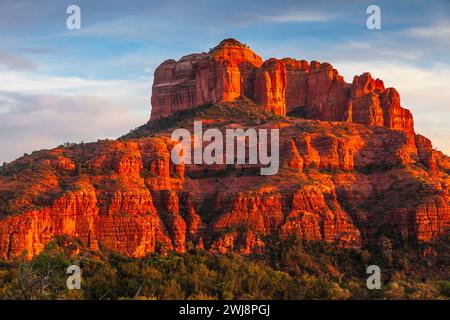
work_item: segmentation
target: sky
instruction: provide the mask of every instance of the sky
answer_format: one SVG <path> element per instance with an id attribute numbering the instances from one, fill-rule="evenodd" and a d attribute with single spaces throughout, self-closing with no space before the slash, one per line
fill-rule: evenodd
<path id="1" fill-rule="evenodd" d="M 354 75 L 370 71 L 373 77 L 383 79 L 386 87 L 395 87 L 400 93 L 402 106 L 411 110 L 414 116 L 416 131 L 430 138 L 434 147 L 450 156 L 450 0 L 415 1 L 339 0 L 328 1 L 188 0 L 179 1 L 71 0 L 0 0 L 0 163 L 9 162 L 22 155 L 36 150 L 52 148 L 66 142 L 85 142 L 108 138 L 114 139 L 147 122 L 151 111 L 150 100 L 154 69 L 163 61 L 170 58 L 178 59 L 189 53 L 207 51 L 225 38 L 235 38 L 248 45 L 264 59 L 290 57 L 331 63 L 349 83 Z M 381 10 L 381 30 L 371 30 L 366 27 L 367 6 L 377 4 Z M 81 29 L 69 30 L 66 25 L 68 5 L 78 5 L 81 10 Z"/>

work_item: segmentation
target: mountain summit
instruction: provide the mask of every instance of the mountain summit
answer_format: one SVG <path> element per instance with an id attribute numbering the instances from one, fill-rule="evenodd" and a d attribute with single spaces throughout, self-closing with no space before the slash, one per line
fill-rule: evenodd
<path id="1" fill-rule="evenodd" d="M 297 60 L 290 58 L 278 59 L 272 58 L 264 61 L 247 46 L 234 39 L 226 39 L 208 53 L 193 54 L 182 57 L 179 61 L 167 60 L 156 69 L 152 93 L 152 119 L 166 117 L 176 112 L 219 102 L 230 102 L 241 96 L 245 96 L 253 100 L 264 109 L 282 117 L 297 108 L 304 108 L 305 115 L 312 119 L 384 126 L 403 132 L 413 139 L 414 131 L 413 119 L 410 111 L 401 107 L 399 93 L 393 88 L 385 88 L 382 80 L 372 78 L 370 73 L 355 76 L 351 84 L 345 82 L 342 76 L 327 62 L 321 63 L 314 61 Z"/>
<path id="2" fill-rule="evenodd" d="M 109 250 L 131 257 L 143 257 L 154 252 L 185 252 L 194 247 L 216 253 L 236 252 L 242 254 L 262 253 L 271 242 L 298 238 L 329 243 L 337 247 L 362 248 L 388 244 L 394 248 L 409 246 L 426 252 L 426 247 L 448 233 L 450 222 L 450 158 L 433 149 L 429 139 L 415 133 L 411 113 L 401 106 L 399 94 L 393 87 L 385 89 L 382 81 L 365 72 L 348 84 L 329 63 L 309 62 L 288 58 L 263 60 L 248 47 L 233 39 L 226 39 L 208 52 L 184 56 L 179 61 L 166 60 L 155 71 L 152 95 L 152 114 L 149 122 L 117 140 L 100 140 L 94 143 L 68 144 L 49 150 L 36 151 L 3 166 L 0 171 L 0 259 L 13 260 L 25 252 L 28 258 L 38 255 L 52 239 L 64 237 L 67 250 L 76 256 L 82 250 Z M 206 127 L 224 131 L 229 128 L 279 129 L 280 147 L 280 170 L 276 176 L 260 176 L 258 165 L 176 164 L 170 158 L 174 145 L 170 135 L 177 127 L 192 130 L 194 120 L 202 120 Z"/>

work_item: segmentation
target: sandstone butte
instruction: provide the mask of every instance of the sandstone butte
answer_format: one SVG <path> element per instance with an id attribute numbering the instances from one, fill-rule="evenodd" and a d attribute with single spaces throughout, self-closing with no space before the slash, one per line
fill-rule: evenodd
<path id="1" fill-rule="evenodd" d="M 150 122 L 118 139 L 61 146 L 51 150 L 36 151 L 2 167 L 0 174 L 0 259 L 12 260 L 25 253 L 28 258 L 38 255 L 53 238 L 63 236 L 70 240 L 68 247 L 75 255 L 82 248 L 95 251 L 103 248 L 132 257 L 142 257 L 154 252 L 185 252 L 191 248 L 200 248 L 218 253 L 236 252 L 246 254 L 262 252 L 270 237 L 284 240 L 296 237 L 327 242 L 337 246 L 361 248 L 378 242 L 380 237 L 396 235 L 393 240 L 424 246 L 447 233 L 450 225 L 450 158 L 433 148 L 429 139 L 415 133 L 411 112 L 401 106 L 398 92 L 393 88 L 385 88 L 381 80 L 372 78 L 368 72 L 356 77 L 348 84 L 329 63 L 309 62 L 289 58 L 263 60 L 249 48 L 233 39 L 226 39 L 209 52 L 188 55 L 177 61 L 169 59 L 156 68 L 152 93 L 152 113 Z M 176 165 L 169 160 L 173 144 L 169 134 L 178 126 L 192 126 L 193 120 L 200 118 L 211 127 L 280 128 L 280 173 L 273 176 L 262 176 L 249 165 Z"/>

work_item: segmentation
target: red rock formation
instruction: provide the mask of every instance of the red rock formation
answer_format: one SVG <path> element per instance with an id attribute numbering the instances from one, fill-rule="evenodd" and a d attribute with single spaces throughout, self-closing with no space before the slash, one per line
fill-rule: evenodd
<path id="1" fill-rule="evenodd" d="M 418 135 L 415 135 L 415 142 L 417 149 L 420 162 L 424 164 L 425 166 L 433 171 L 437 169 L 436 161 L 431 141 L 427 138 L 421 135 L 416 134 Z"/>
<path id="2" fill-rule="evenodd" d="M 299 147 L 299 152 L 301 156 L 305 161 L 305 166 L 311 167 L 315 167 L 330 170 L 340 169 L 343 170 L 353 170 L 354 166 L 353 151 L 349 148 L 349 144 L 346 141 L 333 137 L 314 134 L 308 134 L 306 135 L 302 135 L 298 145 Z"/>
<path id="3" fill-rule="evenodd" d="M 372 79 L 370 73 L 365 73 L 360 76 L 356 76 L 354 77 L 351 89 L 351 115 L 352 113 L 351 121 L 357 123 L 361 123 L 374 126 L 380 126 L 384 125 L 383 114 L 383 109 L 381 108 L 379 96 L 379 90 L 385 87 L 381 84 L 377 87 L 376 80 Z"/>
<path id="4" fill-rule="evenodd" d="M 404 238 L 411 238 L 416 241 L 423 242 L 428 242 L 445 233 L 450 227 L 450 206 L 449 208 L 450 198 L 447 190 L 439 194 L 433 198 L 415 207 L 405 207 L 397 210 L 388 215 L 387 220 Z"/>
<path id="5" fill-rule="evenodd" d="M 286 115 L 286 99 L 285 95 L 286 87 L 286 66 L 283 61 L 275 59 L 271 59 L 264 62 L 264 63 L 255 73 L 254 87 L 254 92 L 253 96 L 256 102 L 266 110 L 272 112 L 277 115 L 283 116 Z"/>
<path id="6" fill-rule="evenodd" d="M 299 61 L 294 59 L 288 58 L 283 59 L 286 66 L 287 81 L 286 88 L 286 112 L 288 113 L 297 107 L 304 107 L 307 105 L 308 83 L 307 81 L 309 73 L 309 63 L 304 60 Z"/>
<path id="7" fill-rule="evenodd" d="M 414 233 L 416 236 L 418 241 L 427 242 L 440 235 L 445 233 L 445 232 L 450 226 L 450 207 L 449 209 L 450 198 L 448 194 L 436 199 L 429 203 L 421 205 L 413 210 L 415 217 L 414 226 L 415 228 Z"/>
<path id="8" fill-rule="evenodd" d="M 127 194 L 114 195 L 107 215 L 100 214 L 95 189 L 87 182 L 79 181 L 79 191 L 67 192 L 62 196 L 54 201 L 51 206 L 38 210 L 32 210 L 21 216 L 15 216 L 0 224 L 0 257 L 8 259 L 18 256 L 25 250 L 29 258 L 42 251 L 47 243 L 54 237 L 60 235 L 66 235 L 78 238 L 86 244 L 91 250 L 97 250 L 100 243 L 115 251 L 134 257 L 141 257 L 154 250 L 158 241 L 171 248 L 170 240 L 162 233 L 160 222 L 147 190 L 144 191 L 144 196 L 129 193 Z"/>
<path id="9" fill-rule="evenodd" d="M 175 251 L 181 253 L 186 251 L 186 223 L 182 217 L 179 211 L 179 199 L 177 195 L 174 191 L 161 191 L 160 194 L 160 209 L 161 215 L 167 229 L 172 240 L 173 246 Z"/>
<path id="10" fill-rule="evenodd" d="M 261 67 L 262 59 L 246 46 L 233 39 L 226 39 L 208 53 L 194 54 L 183 57 L 177 62 L 173 60 L 167 60 L 158 67 L 155 71 L 154 81 L 152 89 L 152 119 L 156 119 L 169 116 L 175 112 L 221 101 L 232 101 L 244 95 L 249 97 L 253 97 L 253 74 L 255 69 Z"/>
<path id="11" fill-rule="evenodd" d="M 361 237 L 359 231 L 353 224 L 351 220 L 340 207 L 334 195 L 330 194 L 328 201 L 332 205 L 333 209 L 332 211 L 322 192 L 313 187 L 307 187 L 299 190 L 294 193 L 292 201 L 292 210 L 288 215 L 281 229 L 283 237 L 298 235 L 303 238 L 311 240 L 323 240 L 329 242 L 335 242 L 340 245 L 347 247 L 355 246 L 359 247 L 361 243 Z"/>
<path id="12" fill-rule="evenodd" d="M 217 77 L 216 90 L 216 97 L 215 101 L 231 101 L 244 95 L 249 97 L 253 96 L 253 74 L 255 69 L 260 67 L 262 63 L 262 59 L 246 46 L 233 39 L 228 39 L 223 41 L 215 48 L 211 52 L 213 62 L 214 61 L 217 74 L 213 75 Z"/>
<path id="13" fill-rule="evenodd" d="M 345 247 L 358 247 L 376 243 L 378 235 L 388 229 L 412 243 L 429 242 L 447 233 L 450 227 L 450 158 L 435 150 L 427 138 L 415 134 L 411 113 L 401 107 L 398 93 L 367 73 L 355 77 L 352 84 L 346 84 L 329 63 L 269 59 L 265 63 L 247 47 L 233 40 L 226 40 L 208 53 L 186 56 L 179 61 L 169 60 L 156 69 L 152 101 L 154 118 L 160 118 L 178 111 L 224 100 L 233 108 L 233 119 L 226 118 L 222 108 L 211 107 L 211 118 L 203 119 L 210 127 L 231 128 L 247 128 L 250 119 L 254 129 L 278 128 L 280 132 L 280 172 L 273 176 L 259 176 L 259 167 L 248 165 L 175 165 L 169 157 L 174 144 L 170 137 L 171 127 L 152 123 L 116 141 L 101 141 L 36 152 L 18 159 L 0 169 L 0 258 L 10 260 L 20 256 L 24 250 L 29 258 L 39 253 L 53 238 L 63 235 L 79 239 L 90 250 L 108 249 L 132 257 L 142 257 L 156 251 L 165 252 L 173 250 L 181 253 L 194 247 L 221 253 L 233 251 L 243 254 L 262 252 L 271 236 L 286 240 L 293 237 L 326 242 Z M 295 117 L 273 118 L 246 99 L 228 103 L 243 95 L 253 98 L 262 108 L 281 116 L 301 106 L 309 119 Z M 248 108 L 254 113 L 248 119 Z"/>
<path id="14" fill-rule="evenodd" d="M 210 251 L 222 254 L 225 254 L 231 252 L 235 252 L 246 255 L 253 253 L 262 253 L 265 246 L 265 243 L 261 240 L 260 236 L 251 231 L 246 232 L 240 236 L 237 231 L 232 231 L 227 233 L 215 240 L 211 246 Z"/>
<path id="15" fill-rule="evenodd" d="M 170 152 L 173 146 L 173 142 L 168 139 L 151 138 L 149 139 L 141 139 L 139 142 L 139 146 L 142 157 L 142 164 L 145 183 L 151 190 L 162 190 L 172 188 L 180 188 L 180 186 L 183 182 L 184 176 L 184 164 L 174 164 L 170 159 Z"/>
<path id="16" fill-rule="evenodd" d="M 320 63 L 316 61 L 311 61 L 309 69 L 309 73 L 307 81 L 307 102 L 306 100 L 307 113 L 309 117 L 316 119 L 331 121 L 341 121 L 346 110 L 349 90 L 349 85 L 345 83 L 343 79 L 333 67 L 328 63 Z"/>
<path id="17" fill-rule="evenodd" d="M 183 57 L 179 61 L 167 60 L 156 69 L 152 97 L 152 119 L 166 117 L 176 112 L 222 101 L 227 102 L 232 101 L 244 95 L 253 99 L 266 110 L 282 116 L 298 107 L 305 107 L 307 117 L 327 121 L 342 121 L 358 123 L 374 126 L 383 126 L 404 132 L 409 138 L 413 138 L 414 132 L 412 115 L 408 110 L 401 107 L 398 93 L 392 88 L 385 89 L 382 81 L 378 79 L 374 80 L 368 72 L 354 78 L 352 84 L 347 84 L 330 63 L 309 62 L 286 58 L 281 60 L 270 59 L 265 62 L 246 46 L 233 39 L 226 39 L 208 53 L 194 54 Z"/>
<path id="18" fill-rule="evenodd" d="M 384 124 L 386 127 L 404 132 L 408 134 L 414 133 L 414 127 L 412 115 L 409 110 L 405 109 L 400 106 L 400 97 L 397 91 L 393 88 L 388 88 L 382 94 L 380 98 L 384 114 Z"/>
<path id="19" fill-rule="evenodd" d="M 445 156 L 436 154 L 426 138 L 416 135 L 417 149 L 411 148 L 405 136 L 400 132 L 381 127 L 369 128 L 361 125 L 323 122 L 299 119 L 287 119 L 280 132 L 281 162 L 298 173 L 280 171 L 279 180 L 272 181 L 270 177 L 239 175 L 217 179 L 208 177 L 208 173 L 221 168 L 202 166 L 186 166 L 181 169 L 170 162 L 169 152 L 172 143 L 164 136 L 118 141 L 106 141 L 63 149 L 44 151 L 19 159 L 12 164 L 16 175 L 0 175 L 0 257 L 11 260 L 26 250 L 29 257 L 37 255 L 54 236 L 65 235 L 78 238 L 93 250 L 104 247 L 132 257 L 142 257 L 156 250 L 186 252 L 189 241 L 196 247 L 218 252 L 236 251 L 245 254 L 263 251 L 266 236 L 281 235 L 286 239 L 292 236 L 324 241 L 347 247 L 358 246 L 373 240 L 380 225 L 391 225 L 393 229 L 406 234 L 409 240 L 426 242 L 444 234 L 449 227 L 448 168 Z M 412 176 L 417 159 L 425 164 L 428 171 L 421 169 Z M 373 194 L 385 193 L 382 199 L 372 203 Z M 28 163 L 36 166 L 32 175 L 27 171 Z M 196 178 L 189 178 L 194 171 L 201 175 Z M 429 181 L 425 189 L 422 181 Z"/>
<path id="20" fill-rule="evenodd" d="M 196 83 L 195 79 L 196 75 L 195 65 L 207 56 L 204 54 L 196 54 L 183 57 L 177 62 L 174 60 L 166 60 L 155 70 L 154 81 L 152 88 L 152 110 L 153 118 L 167 117 L 175 112 L 193 108 L 203 103 L 197 100 L 196 91 Z"/>
<path id="21" fill-rule="evenodd" d="M 294 138 L 291 142 L 290 147 L 288 151 L 288 166 L 296 171 L 300 173 L 303 171 L 304 164 L 304 160 L 303 159 L 300 155 L 299 153 Z"/>
<path id="22" fill-rule="evenodd" d="M 269 234 L 280 226 L 282 220 L 281 197 L 279 194 L 275 194 L 263 192 L 245 194 L 241 193 L 236 196 L 234 200 L 227 197 L 217 199 L 216 206 L 216 211 L 223 207 L 223 213 L 214 223 L 214 230 L 224 230 L 236 228 L 243 226 L 261 234 Z M 233 204 L 229 206 L 230 201 Z"/>
<path id="23" fill-rule="evenodd" d="M 186 213 L 185 211 L 184 219 L 186 222 L 187 238 L 203 248 L 203 241 L 202 235 L 205 231 L 206 228 L 200 216 L 197 212 L 194 206 L 193 202 L 188 195 L 185 201 L 185 207 Z"/>

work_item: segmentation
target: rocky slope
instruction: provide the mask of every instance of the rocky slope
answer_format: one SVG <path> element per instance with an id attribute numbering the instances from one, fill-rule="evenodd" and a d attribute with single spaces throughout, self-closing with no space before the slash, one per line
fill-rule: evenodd
<path id="1" fill-rule="evenodd" d="M 269 238 L 287 239 L 293 237 L 324 241 L 345 247 L 361 247 L 378 244 L 381 239 L 389 238 L 393 245 L 427 243 L 448 232 L 450 224 L 450 159 L 434 149 L 428 139 L 415 133 L 411 113 L 401 107 L 398 92 L 392 88 L 385 89 L 381 80 L 375 80 L 367 73 L 355 77 L 352 84 L 347 84 L 329 64 L 288 59 L 263 61 L 247 47 L 234 40 L 225 40 L 208 53 L 189 55 L 177 61 L 167 60 L 156 69 L 152 99 L 152 119 L 145 125 L 115 141 L 106 140 L 88 144 L 66 145 L 50 150 L 37 151 L 2 167 L 0 173 L 0 258 L 9 260 L 19 256 L 25 251 L 28 258 L 38 254 L 53 237 L 64 235 L 80 239 L 92 251 L 102 247 L 133 257 L 141 257 L 153 252 L 184 252 L 194 247 L 221 253 L 235 251 L 244 254 L 262 252 Z M 280 172 L 272 176 L 260 176 L 257 165 L 175 165 L 169 157 L 174 144 L 169 137 L 175 128 L 192 129 L 194 119 L 203 119 L 205 128 L 278 128 L 280 132 Z"/>

